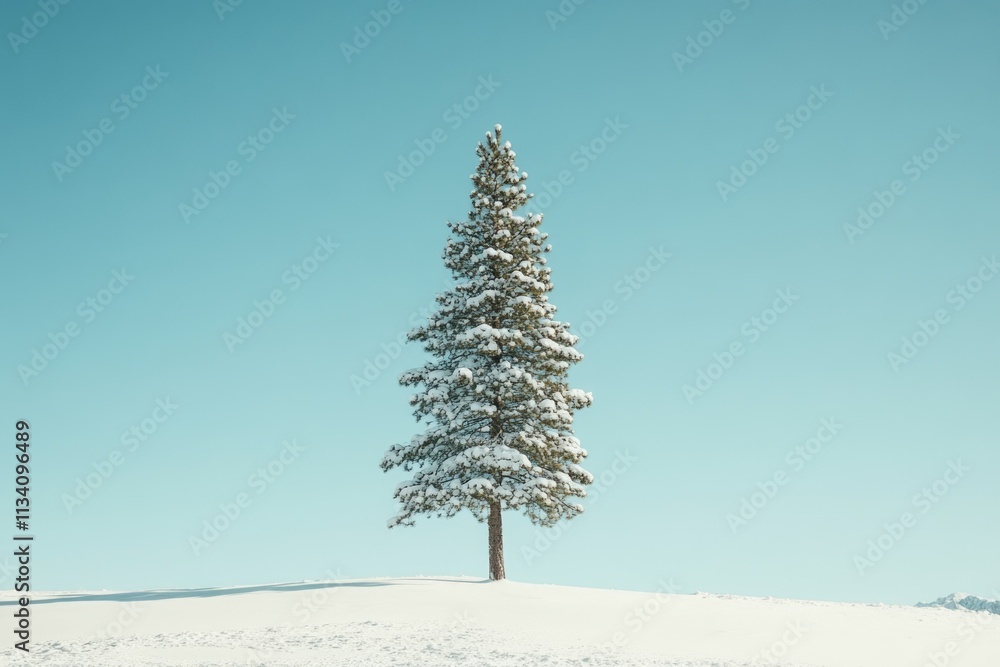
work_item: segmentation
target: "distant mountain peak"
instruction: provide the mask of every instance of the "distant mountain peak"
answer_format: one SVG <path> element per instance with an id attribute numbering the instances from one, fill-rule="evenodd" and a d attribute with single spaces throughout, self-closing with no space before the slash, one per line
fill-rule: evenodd
<path id="1" fill-rule="evenodd" d="M 976 596 L 964 593 L 954 593 L 929 603 L 917 603 L 916 607 L 939 607 L 956 610 L 983 611 L 1000 615 L 1000 601 L 981 598 Z"/>

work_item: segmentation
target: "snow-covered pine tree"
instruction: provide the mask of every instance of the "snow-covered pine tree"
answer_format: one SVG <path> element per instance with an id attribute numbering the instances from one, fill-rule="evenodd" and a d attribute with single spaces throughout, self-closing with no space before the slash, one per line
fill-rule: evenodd
<path id="1" fill-rule="evenodd" d="M 472 208 L 466 221 L 452 223 L 443 258 L 454 279 L 454 287 L 437 296 L 438 310 L 408 334 L 408 340 L 421 342 L 432 360 L 399 376 L 401 385 L 421 387 L 410 399 L 416 419 L 428 428 L 405 444 L 391 446 L 380 464 L 384 471 L 400 467 L 415 474 L 397 487 L 394 496 L 402 506 L 388 526 L 412 525 L 416 514 L 452 517 L 465 507 L 488 526 L 490 580 L 504 579 L 501 510 L 521 511 L 537 524 L 546 526 L 584 511 L 573 499 L 585 496 L 592 477 L 580 464 L 586 453 L 572 431 L 573 411 L 591 405 L 592 395 L 567 385 L 568 368 L 582 359 L 567 324 L 554 319 L 556 308 L 546 297 L 553 288 L 545 259 L 547 234 L 538 232 L 542 214 L 519 216 L 514 213 L 530 199 L 509 142 L 502 142 L 500 124 L 478 146 L 479 165 L 473 177 Z"/>

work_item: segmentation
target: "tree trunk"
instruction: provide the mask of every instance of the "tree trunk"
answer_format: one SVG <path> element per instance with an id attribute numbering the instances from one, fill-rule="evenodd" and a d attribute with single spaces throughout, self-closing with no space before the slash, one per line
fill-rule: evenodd
<path id="1" fill-rule="evenodd" d="M 488 520 L 489 564 L 490 580 L 496 581 L 505 579 L 501 509 L 499 501 L 492 501 L 490 505 L 490 511 Z"/>

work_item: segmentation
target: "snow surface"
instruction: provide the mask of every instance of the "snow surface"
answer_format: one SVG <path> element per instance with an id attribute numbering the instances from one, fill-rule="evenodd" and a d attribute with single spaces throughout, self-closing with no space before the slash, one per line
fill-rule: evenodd
<path id="1" fill-rule="evenodd" d="M 454 578 L 412 578 L 281 584 L 223 589 L 164 590 L 129 593 L 41 593 L 32 601 L 32 653 L 27 659 L 6 640 L 0 651 L 1 665 L 104 666 L 230 666 L 234 665 L 315 666 L 450 666 L 731 667 L 766 665 L 845 667 L 924 667 L 951 642 L 958 651 L 944 663 L 951 667 L 983 667 L 1000 665 L 1000 617 L 986 613 L 929 608 L 765 599 L 703 594 L 686 595 L 603 590 Z M 10 621 L 12 593 L 0 594 L 0 616 Z"/>

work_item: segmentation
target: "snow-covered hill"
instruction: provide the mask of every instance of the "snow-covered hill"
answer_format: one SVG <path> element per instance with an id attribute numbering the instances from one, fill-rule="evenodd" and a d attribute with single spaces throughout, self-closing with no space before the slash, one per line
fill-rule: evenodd
<path id="1" fill-rule="evenodd" d="M 32 602 L 32 654 L 28 660 L 11 648 L 10 633 L 0 650 L 0 664 L 88 667 L 194 665 L 346 666 L 513 666 L 745 667 L 753 664 L 840 667 L 919 667 L 938 664 L 953 667 L 994 667 L 1000 663 L 1000 617 L 983 613 L 957 613 L 948 609 L 763 599 L 703 594 L 670 594 L 668 581 L 657 594 L 447 578 L 420 578 L 284 584 L 224 589 L 167 590 L 130 593 L 63 593 L 40 596 Z M 0 617 L 11 620 L 12 596 L 5 592 L 0 599 Z"/>
<path id="2" fill-rule="evenodd" d="M 975 596 L 963 593 L 955 593 L 941 598 L 929 603 L 917 603 L 917 607 L 941 607 L 954 610 L 958 610 L 962 609 L 974 611 L 983 611 L 1000 615 L 1000 601 L 983 599 Z"/>

